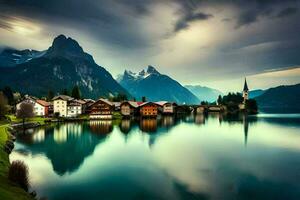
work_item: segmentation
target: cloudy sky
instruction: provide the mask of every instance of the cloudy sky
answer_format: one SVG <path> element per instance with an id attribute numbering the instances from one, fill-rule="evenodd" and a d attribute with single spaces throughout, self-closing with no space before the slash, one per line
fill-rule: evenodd
<path id="1" fill-rule="evenodd" d="M 53 38 L 59 34 L 64 34 L 77 40 L 87 53 L 92 54 L 97 63 L 111 72 L 114 77 L 122 73 L 126 69 L 133 71 L 140 71 L 148 65 L 153 65 L 161 72 L 169 75 L 183 84 L 197 84 L 209 86 L 225 91 L 237 91 L 241 90 L 244 77 L 247 77 L 251 89 L 260 88 L 265 88 L 282 84 L 291 84 L 300 82 L 300 1 L 296 0 L 211 0 L 207 1 L 201 0 L 86 0 L 53 0 L 49 1 L 25 0 L 0 0 L 0 46 L 7 46 L 19 49 L 29 48 L 40 50 L 47 49 L 51 44 Z"/>

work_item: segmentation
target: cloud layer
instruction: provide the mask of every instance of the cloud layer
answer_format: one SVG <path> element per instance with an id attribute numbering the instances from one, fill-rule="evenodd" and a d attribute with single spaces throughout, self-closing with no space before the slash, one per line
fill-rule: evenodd
<path id="1" fill-rule="evenodd" d="M 299 10 L 300 4 L 298 0 L 256 0 L 252 1 L 242 0 L 231 1 L 219 0 L 206 1 L 200 0 L 113 0 L 109 1 L 103 0 L 96 1 L 92 0 L 54 0 L 50 1 L 20 0 L 1 0 L 0 5 L 0 45 L 18 48 L 27 48 L 46 49 L 56 35 L 63 33 L 76 39 L 86 51 L 92 54 L 97 62 L 105 67 L 115 75 L 121 73 L 125 68 L 136 71 L 149 64 L 156 66 L 159 70 L 172 76 L 185 84 L 195 83 L 193 84 L 211 83 L 240 78 L 255 74 L 263 73 L 267 70 L 279 68 L 288 68 L 292 66 L 300 65 L 300 36 L 300 15 Z M 233 87 L 228 82 L 228 87 Z"/>

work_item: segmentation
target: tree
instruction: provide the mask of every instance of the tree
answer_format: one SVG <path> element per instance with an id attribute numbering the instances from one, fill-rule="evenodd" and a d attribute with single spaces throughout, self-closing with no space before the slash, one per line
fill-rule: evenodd
<path id="1" fill-rule="evenodd" d="M 219 106 L 220 105 L 222 104 L 222 99 L 221 95 L 219 95 L 217 101 Z"/>
<path id="2" fill-rule="evenodd" d="M 13 92 L 9 86 L 6 86 L 5 88 L 4 86 L 3 93 L 6 97 L 9 105 L 14 105 L 15 101 L 14 100 L 14 96 Z"/>
<path id="3" fill-rule="evenodd" d="M 63 89 L 61 92 L 62 95 L 69 95 L 69 93 L 67 89 Z"/>
<path id="4" fill-rule="evenodd" d="M 25 129 L 25 122 L 26 118 L 30 118 L 34 116 L 34 109 L 33 104 L 29 103 L 22 102 L 24 103 L 21 103 L 20 107 L 17 111 L 17 115 L 16 113 L 17 118 L 21 118 L 23 121 L 23 129 Z"/>
<path id="5" fill-rule="evenodd" d="M 54 97 L 54 92 L 51 90 L 49 90 L 47 96 L 47 101 L 51 101 Z"/>
<path id="6" fill-rule="evenodd" d="M 8 102 L 6 96 L 2 93 L 4 92 L 0 92 L 0 118 L 4 117 L 8 110 Z"/>
<path id="7" fill-rule="evenodd" d="M 76 85 L 75 85 L 72 90 L 72 92 L 71 96 L 76 99 L 80 99 L 81 98 L 80 91 L 79 87 Z"/>
<path id="8" fill-rule="evenodd" d="M 142 102 L 146 102 L 146 97 L 144 95 L 142 98 Z"/>
<path id="9" fill-rule="evenodd" d="M 245 103 L 245 107 L 247 111 L 247 112 L 252 113 L 257 113 L 258 109 L 257 103 L 255 99 L 248 99 Z"/>

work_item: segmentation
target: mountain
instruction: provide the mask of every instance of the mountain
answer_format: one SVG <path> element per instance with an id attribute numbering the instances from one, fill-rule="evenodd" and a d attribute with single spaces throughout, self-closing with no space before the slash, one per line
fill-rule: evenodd
<path id="1" fill-rule="evenodd" d="M 203 86 L 197 85 L 186 85 L 185 87 L 195 95 L 197 96 L 200 101 L 205 101 L 212 102 L 216 101 L 219 95 L 223 96 L 224 95 L 221 91 L 211 88 Z"/>
<path id="2" fill-rule="evenodd" d="M 152 66 L 148 66 L 148 68 L 138 73 L 134 73 L 130 71 L 125 70 L 124 74 L 118 78 L 119 83 L 126 89 L 135 97 L 140 100 L 143 96 L 147 97 L 147 101 L 162 101 L 160 100 L 176 102 L 180 104 L 199 104 L 199 99 L 193 94 L 179 83 L 168 76 L 160 73 Z"/>
<path id="3" fill-rule="evenodd" d="M 264 110 L 280 111 L 289 112 L 300 112 L 300 84 L 296 84 L 296 85 L 283 86 L 279 86 L 274 88 L 267 89 L 263 94 L 255 98 L 256 99 L 259 106 L 259 109 Z"/>
<path id="4" fill-rule="evenodd" d="M 257 97 L 261 95 L 265 92 L 265 90 L 259 89 L 255 90 L 249 91 L 249 98 L 251 98 L 252 99 Z"/>
<path id="5" fill-rule="evenodd" d="M 44 55 L 45 51 L 40 51 L 25 49 L 27 50 L 18 50 L 10 48 L 5 48 L 0 54 L 0 67 L 13 67 L 17 65 L 17 64 L 21 64 L 29 61 L 33 59 L 33 58 L 37 58 L 43 55 Z"/>
<path id="6" fill-rule="evenodd" d="M 65 89 L 71 89 L 74 85 L 78 85 L 83 96 L 87 98 L 98 98 L 101 96 L 115 95 L 118 93 L 122 93 L 131 96 L 128 92 L 114 80 L 110 73 L 102 67 L 96 64 L 91 55 L 83 51 L 82 47 L 72 38 L 61 35 L 54 39 L 52 46 L 48 48 L 48 50 L 42 52 L 34 51 L 3 51 L 1 55 L 7 55 L 2 57 L 1 61 L 5 66 L 0 67 L 0 88 L 7 85 L 13 88 L 14 90 L 38 96 L 45 96 L 49 89 L 57 93 Z M 15 56 L 14 54 L 19 55 L 21 59 L 17 62 L 12 62 L 11 56 Z M 26 55 L 33 55 L 27 59 Z M 20 52 L 28 52 L 22 54 Z"/>

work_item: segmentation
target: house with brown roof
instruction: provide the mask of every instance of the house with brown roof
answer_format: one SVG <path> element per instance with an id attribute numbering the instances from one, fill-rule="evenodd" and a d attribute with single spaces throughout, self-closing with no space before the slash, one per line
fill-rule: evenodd
<path id="1" fill-rule="evenodd" d="M 139 113 L 139 106 L 143 104 L 144 102 L 127 101 L 123 102 L 122 102 L 120 106 L 120 111 L 123 116 L 129 116 L 138 115 Z"/>
<path id="2" fill-rule="evenodd" d="M 91 105 L 89 109 L 90 109 L 90 119 L 112 119 L 112 115 L 114 110 L 114 104 L 106 99 L 101 98 L 95 102 Z"/>

